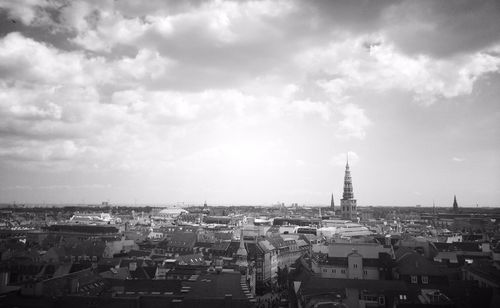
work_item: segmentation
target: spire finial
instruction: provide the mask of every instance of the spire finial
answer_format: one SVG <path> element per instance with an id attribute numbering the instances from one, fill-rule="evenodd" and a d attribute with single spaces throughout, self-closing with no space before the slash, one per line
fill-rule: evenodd
<path id="1" fill-rule="evenodd" d="M 349 152 L 347 152 L 347 157 L 346 164 L 348 167 L 349 163 Z"/>

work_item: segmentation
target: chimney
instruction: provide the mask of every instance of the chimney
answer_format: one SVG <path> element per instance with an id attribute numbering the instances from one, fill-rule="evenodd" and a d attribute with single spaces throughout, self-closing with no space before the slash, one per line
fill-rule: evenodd
<path id="1" fill-rule="evenodd" d="M 224 308 L 231 308 L 232 304 L 232 294 L 225 294 L 224 304 Z"/>
<path id="2" fill-rule="evenodd" d="M 490 243 L 483 243 L 482 242 L 481 247 L 482 252 L 485 252 L 490 253 L 491 251 Z"/>

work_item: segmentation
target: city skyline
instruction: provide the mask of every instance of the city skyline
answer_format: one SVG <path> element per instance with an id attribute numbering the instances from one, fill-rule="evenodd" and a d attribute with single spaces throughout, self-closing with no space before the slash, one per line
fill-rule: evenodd
<path id="1" fill-rule="evenodd" d="M 332 192 L 338 209 L 342 196 L 346 158 L 348 153 L 354 196 L 359 207 L 374 205 L 452 207 L 455 194 L 459 206 L 500 206 L 500 6 L 497 1 L 313 1 L 186 1 L 173 3 L 124 1 L 35 1 L 0 3 L 0 203 L 66 203 L 159 204 L 190 203 L 267 205 L 279 202 L 329 206 Z"/>

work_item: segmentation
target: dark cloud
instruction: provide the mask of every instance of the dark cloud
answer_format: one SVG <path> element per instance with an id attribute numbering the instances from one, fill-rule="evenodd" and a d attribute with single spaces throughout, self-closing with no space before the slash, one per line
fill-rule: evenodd
<path id="1" fill-rule="evenodd" d="M 487 0 L 469 1 L 453 0 L 451 1 L 406 1 L 392 7 L 386 12 L 382 30 L 387 29 L 388 36 L 405 52 L 411 54 L 426 54 L 438 57 L 446 57 L 469 52 L 479 51 L 500 43 L 500 2 L 495 0 Z"/>

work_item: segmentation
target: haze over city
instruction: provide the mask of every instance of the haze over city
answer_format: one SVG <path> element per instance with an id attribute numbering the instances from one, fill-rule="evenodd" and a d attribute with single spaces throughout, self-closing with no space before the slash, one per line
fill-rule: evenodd
<path id="1" fill-rule="evenodd" d="M 328 205 L 332 192 L 337 202 L 341 197 L 347 152 L 351 169 L 354 193 L 359 205 L 396 205 L 451 206 L 455 194 L 461 206 L 498 206 L 500 198 L 500 14 L 499 1 L 99 1 L 0 1 L 0 203 L 153 203 L 266 204 L 278 202 Z"/>

